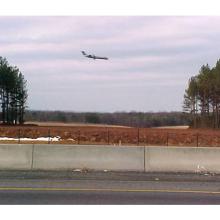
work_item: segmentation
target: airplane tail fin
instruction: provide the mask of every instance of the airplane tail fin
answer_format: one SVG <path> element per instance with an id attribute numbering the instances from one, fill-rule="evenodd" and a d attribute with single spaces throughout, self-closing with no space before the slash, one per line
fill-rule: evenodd
<path id="1" fill-rule="evenodd" d="M 86 55 L 85 51 L 81 51 L 83 55 Z"/>

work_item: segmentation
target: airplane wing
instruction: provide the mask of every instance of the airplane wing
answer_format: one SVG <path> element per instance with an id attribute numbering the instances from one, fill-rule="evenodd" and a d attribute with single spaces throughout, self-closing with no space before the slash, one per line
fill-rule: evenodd
<path id="1" fill-rule="evenodd" d="M 96 57 L 98 56 L 94 57 L 97 59 L 101 59 L 108 60 L 108 58 L 106 57 Z"/>

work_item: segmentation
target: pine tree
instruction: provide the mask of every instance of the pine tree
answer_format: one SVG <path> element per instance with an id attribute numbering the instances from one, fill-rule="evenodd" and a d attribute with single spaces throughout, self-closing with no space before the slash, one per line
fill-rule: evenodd
<path id="1" fill-rule="evenodd" d="M 16 67 L 10 66 L 8 62 L 5 58 L 0 57 L 0 97 L 2 112 L 2 123 L 5 124 L 15 124 L 19 123 L 20 124 L 24 123 L 24 115 L 26 106 L 27 96 L 27 92 L 26 85 L 27 83 L 19 69 Z"/>
<path id="2" fill-rule="evenodd" d="M 199 72 L 196 76 L 190 78 L 186 91 L 185 89 L 183 110 L 189 112 L 191 117 L 193 117 L 194 121 L 193 126 L 197 128 L 197 121 L 199 118 L 199 126 L 206 127 L 220 128 L 220 116 L 219 118 L 220 113 L 220 60 L 218 60 L 215 67 L 214 66 L 211 70 L 208 64 L 202 66 Z M 191 109 L 191 111 L 188 110 Z"/>

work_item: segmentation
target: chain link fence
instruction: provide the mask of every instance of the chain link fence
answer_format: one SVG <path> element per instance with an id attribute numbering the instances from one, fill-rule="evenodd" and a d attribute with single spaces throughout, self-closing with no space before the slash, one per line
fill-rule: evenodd
<path id="1" fill-rule="evenodd" d="M 32 143 L 47 144 L 75 144 L 84 145 L 82 144 L 91 145 L 95 144 L 98 145 L 107 145 L 124 146 L 122 145 L 130 146 L 178 146 L 201 147 L 220 147 L 220 132 L 212 130 L 208 131 L 197 131 L 192 129 L 188 130 L 177 130 L 134 128 L 125 128 L 117 127 L 113 128 L 109 127 L 81 127 L 83 128 L 66 127 L 10 127 L 4 126 L 0 128 L 0 143 L 9 143 L 28 144 Z"/>

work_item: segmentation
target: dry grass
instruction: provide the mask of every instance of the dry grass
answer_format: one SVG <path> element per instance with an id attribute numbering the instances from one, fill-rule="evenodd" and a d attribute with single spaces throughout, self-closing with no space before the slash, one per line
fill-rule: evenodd
<path id="1" fill-rule="evenodd" d="M 187 129 L 190 127 L 188 126 L 163 126 L 159 127 L 153 127 L 156 129 Z"/>
<path id="2" fill-rule="evenodd" d="M 46 127 L 50 126 L 54 126 L 57 127 L 57 126 L 61 127 L 65 126 L 63 127 L 107 127 L 112 128 L 116 127 L 121 128 L 128 128 L 128 126 L 112 125 L 100 124 L 84 123 L 70 123 L 54 122 L 33 122 L 29 121 L 24 123 L 27 125 L 46 126 Z"/>

